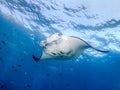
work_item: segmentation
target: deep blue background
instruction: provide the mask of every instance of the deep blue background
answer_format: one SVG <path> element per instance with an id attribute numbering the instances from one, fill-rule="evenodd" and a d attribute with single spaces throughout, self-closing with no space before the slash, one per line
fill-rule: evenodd
<path id="1" fill-rule="evenodd" d="M 100 57 L 95 57 L 89 54 L 83 53 L 81 59 L 80 57 L 78 61 L 70 61 L 48 60 L 44 61 L 36 62 L 32 59 L 32 54 L 39 56 L 41 52 L 41 47 L 39 46 L 39 42 L 47 37 L 45 37 L 44 33 L 43 33 L 36 30 L 31 31 L 31 30 L 25 28 L 24 25 L 19 24 L 15 22 L 11 19 L 5 18 L 7 17 L 2 14 L 0 14 L 0 90 L 120 90 L 120 53 L 111 49 L 110 48 L 110 53 Z M 39 16 L 40 21 L 34 21 L 37 23 L 42 26 L 50 28 L 49 29 L 45 31 L 50 34 L 54 32 L 62 32 L 62 30 L 60 31 L 54 28 L 52 28 L 51 24 L 55 23 L 57 21 L 52 21 L 48 20 L 42 16 L 42 14 L 37 12 L 33 12 L 35 13 L 41 16 Z M 103 26 L 99 27 L 88 27 L 77 25 L 79 26 L 75 26 L 75 29 L 81 29 L 81 28 L 85 29 L 85 31 L 89 28 L 95 30 L 99 30 L 99 31 L 103 28 L 110 28 L 114 26 L 111 23 L 107 22 L 109 24 L 104 24 Z M 26 4 L 24 0 L 19 4 L 22 5 L 24 4 L 27 8 L 27 2 Z M 75 12 L 75 10 L 64 8 L 69 11 Z M 34 7 L 30 8 L 30 12 L 34 11 Z M 118 20 L 117 25 L 115 23 L 115 26 L 119 25 L 119 21 Z M 103 41 L 104 43 L 104 39 L 100 39 L 102 43 Z M 11 2 L 15 5 L 16 3 Z M 8 2 L 13 1 L 11 0 Z M 30 39 L 33 38 L 35 39 Z"/>
<path id="2" fill-rule="evenodd" d="M 41 49 L 40 48 L 38 44 L 39 40 L 41 40 L 45 38 L 45 37 L 35 32 L 30 31 L 18 25 L 13 22 L 6 19 L 1 16 L 0 19 L 0 27 L 1 25 L 0 32 L 0 85 L 4 85 L 4 88 L 1 88 L 0 90 L 28 90 L 26 89 L 35 90 L 119 90 L 120 88 L 120 80 L 119 75 L 120 77 L 120 72 L 119 67 L 120 69 L 120 63 L 119 59 L 120 57 L 119 53 L 113 52 L 108 53 L 111 57 L 94 58 L 94 57 L 83 54 L 84 58 L 78 62 L 74 61 L 59 61 L 55 60 L 51 61 L 44 61 L 36 62 L 32 59 L 31 55 L 34 53 L 39 55 Z M 34 41 L 31 40 L 29 34 L 32 33 L 36 36 Z M 93 63 L 92 59 L 94 60 L 97 59 Z M 102 61 L 107 60 L 104 62 Z M 86 60 L 89 59 L 89 61 Z M 4 41 L 5 43 L 2 42 Z"/>

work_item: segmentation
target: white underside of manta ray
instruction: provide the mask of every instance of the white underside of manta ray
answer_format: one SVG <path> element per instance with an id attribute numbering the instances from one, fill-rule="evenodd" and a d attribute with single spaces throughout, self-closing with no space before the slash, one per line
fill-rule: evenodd
<path id="1" fill-rule="evenodd" d="M 91 48 L 100 52 L 106 53 L 110 51 L 106 51 L 97 49 L 89 44 L 83 40 L 79 38 L 73 36 L 69 36 L 58 33 L 54 33 L 56 34 L 53 34 L 47 38 L 46 39 L 46 40 L 40 42 L 40 45 L 43 49 L 41 55 L 38 57 L 37 57 L 33 55 L 32 56 L 35 61 L 44 60 L 56 59 L 63 60 L 74 60 L 80 56 L 80 55 L 85 49 L 90 48 Z"/>

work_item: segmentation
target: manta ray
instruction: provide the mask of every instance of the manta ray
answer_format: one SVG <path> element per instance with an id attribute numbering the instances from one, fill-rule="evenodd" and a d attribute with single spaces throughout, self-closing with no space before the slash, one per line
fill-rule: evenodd
<path id="1" fill-rule="evenodd" d="M 81 53 L 83 53 L 84 50 L 88 48 L 91 48 L 97 51 L 105 53 L 109 52 L 110 51 L 101 50 L 94 47 L 89 44 L 85 41 L 80 38 L 72 36 L 68 36 L 63 34 L 57 33 L 50 35 L 49 37 L 44 40 L 40 42 L 40 46 L 42 47 L 42 52 L 40 56 L 38 57 L 37 57 L 34 55 L 32 55 L 32 56 L 35 61 L 44 60 L 56 59 L 63 60 L 74 60 L 79 57 Z"/>

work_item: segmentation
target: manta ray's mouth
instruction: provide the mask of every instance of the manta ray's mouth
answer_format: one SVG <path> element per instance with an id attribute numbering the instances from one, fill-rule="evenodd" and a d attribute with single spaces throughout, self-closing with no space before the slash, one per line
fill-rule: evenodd
<path id="1" fill-rule="evenodd" d="M 58 33 L 56 33 L 54 34 L 50 36 L 49 35 L 49 39 L 48 37 L 47 39 L 40 42 L 40 46 L 43 47 L 47 47 L 45 46 L 50 45 L 54 43 L 57 43 L 61 40 L 62 34 Z"/>
<path id="2" fill-rule="evenodd" d="M 41 41 L 40 44 L 41 47 L 45 47 L 46 45 L 46 41 L 44 40 L 45 41 Z"/>

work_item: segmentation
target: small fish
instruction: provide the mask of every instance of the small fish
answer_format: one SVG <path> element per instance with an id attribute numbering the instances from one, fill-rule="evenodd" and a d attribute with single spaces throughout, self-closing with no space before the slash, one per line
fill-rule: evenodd
<path id="1" fill-rule="evenodd" d="M 0 57 L 0 61 L 2 61 L 2 57 Z"/>
<path id="2" fill-rule="evenodd" d="M 18 72 L 18 69 L 14 69 L 14 72 Z"/>
<path id="3" fill-rule="evenodd" d="M 2 84 L 1 83 L 0 88 L 4 88 L 5 86 L 6 85 Z"/>
<path id="4" fill-rule="evenodd" d="M 4 40 L 0 41 L 3 42 L 1 43 L 5 45 L 6 43 Z"/>
<path id="5" fill-rule="evenodd" d="M 14 69 L 16 67 L 14 65 L 10 67 Z"/>
<path id="6" fill-rule="evenodd" d="M 23 66 L 19 64 L 16 66 L 20 67 Z"/>
<path id="7" fill-rule="evenodd" d="M 31 87 L 30 84 L 28 84 L 24 87 L 26 88 L 30 88 Z"/>

